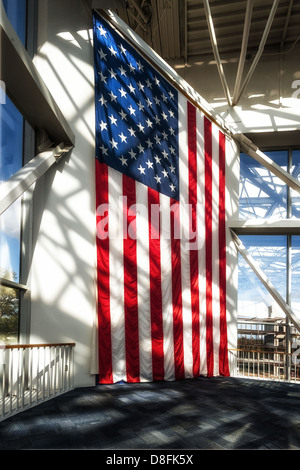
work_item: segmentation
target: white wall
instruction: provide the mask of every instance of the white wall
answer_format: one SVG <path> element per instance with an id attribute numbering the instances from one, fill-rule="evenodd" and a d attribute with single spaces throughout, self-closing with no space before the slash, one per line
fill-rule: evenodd
<path id="1" fill-rule="evenodd" d="M 36 237 L 32 267 L 31 287 L 32 291 L 31 342 L 75 342 L 75 386 L 94 384 L 94 377 L 90 375 L 90 364 L 93 351 L 91 347 L 92 341 L 93 323 L 95 319 L 95 237 L 94 150 L 94 78 L 92 38 L 91 34 L 92 22 L 91 11 L 83 0 L 39 0 L 39 23 L 38 54 L 34 61 L 41 75 L 73 131 L 76 139 L 75 147 L 66 159 L 49 172 L 39 186 L 35 204 L 34 233 Z M 44 212 L 40 221 L 38 216 Z"/>

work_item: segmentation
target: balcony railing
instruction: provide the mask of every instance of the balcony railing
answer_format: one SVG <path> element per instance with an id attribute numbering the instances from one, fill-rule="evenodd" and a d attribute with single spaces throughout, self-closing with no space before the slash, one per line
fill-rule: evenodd
<path id="1" fill-rule="evenodd" d="M 291 325 L 282 318 L 270 318 L 262 320 L 256 319 L 244 319 L 238 319 L 238 338 L 237 349 L 230 349 L 230 358 L 234 367 L 231 369 L 235 371 L 235 376 L 270 380 L 300 383 L 300 350 L 298 344 L 300 345 L 300 333 Z"/>
<path id="2" fill-rule="evenodd" d="M 64 343 L 62 344 L 43 344 L 21 345 L 8 345 L 0 346 L 0 421 L 1 421 L 19 412 L 43 402 L 49 399 L 64 393 L 74 388 L 74 343 Z"/>
<path id="3" fill-rule="evenodd" d="M 300 365 L 294 354 L 290 354 L 282 352 L 274 352 L 258 350 L 240 349 L 230 349 L 230 354 L 234 356 L 236 365 L 235 371 L 235 376 L 240 377 L 254 378 L 262 380 L 271 380 L 289 382 L 296 382 L 300 384 Z"/>

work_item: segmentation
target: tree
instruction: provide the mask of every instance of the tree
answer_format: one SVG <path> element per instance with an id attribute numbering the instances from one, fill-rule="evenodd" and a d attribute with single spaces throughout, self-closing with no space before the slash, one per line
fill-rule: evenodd
<path id="1" fill-rule="evenodd" d="M 19 315 L 19 292 L 15 289 L 2 285 L 0 285 L 0 337 L 5 343 L 9 343 L 12 339 L 16 339 L 18 337 Z M 8 270 L 4 271 L 0 270 L 1 278 L 12 280 L 16 280 L 16 274 Z"/>

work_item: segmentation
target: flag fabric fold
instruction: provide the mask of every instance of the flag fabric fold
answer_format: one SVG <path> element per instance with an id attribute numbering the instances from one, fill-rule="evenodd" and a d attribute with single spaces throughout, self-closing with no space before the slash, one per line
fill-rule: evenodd
<path id="1" fill-rule="evenodd" d="M 226 276 L 225 162 L 226 156 L 226 138 L 221 129 L 212 121 L 167 79 L 163 71 L 157 69 L 108 22 L 95 12 L 94 27 L 96 130 L 96 155 L 97 259 L 99 383 L 175 380 L 200 376 L 229 375 L 227 343 Z"/>

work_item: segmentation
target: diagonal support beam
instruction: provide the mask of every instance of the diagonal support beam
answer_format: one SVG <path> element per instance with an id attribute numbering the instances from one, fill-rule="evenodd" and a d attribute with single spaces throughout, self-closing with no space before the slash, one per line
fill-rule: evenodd
<path id="1" fill-rule="evenodd" d="M 209 3 L 209 0 L 203 0 L 204 7 L 207 21 L 209 30 L 210 37 L 214 55 L 217 65 L 221 81 L 226 97 L 229 106 L 232 106 L 232 102 L 229 90 L 221 60 L 219 54 L 216 36 L 213 21 Z"/>
<path id="2" fill-rule="evenodd" d="M 63 153 L 67 153 L 72 147 L 66 147 L 62 144 L 55 148 L 41 153 L 35 157 L 8 180 L 2 183 L 0 187 L 0 215 L 9 207 L 33 184 L 55 163 L 60 159 Z"/>
<path id="3" fill-rule="evenodd" d="M 240 56 L 237 73 L 233 96 L 232 103 L 233 107 L 237 104 L 238 94 L 240 89 L 242 76 L 244 67 L 247 50 L 248 45 L 248 41 L 251 23 L 252 14 L 253 8 L 253 4 L 254 0 L 248 0 L 247 3 L 245 18 L 244 25 L 242 43 Z"/>
<path id="4" fill-rule="evenodd" d="M 265 44 L 275 16 L 278 5 L 280 0 L 274 0 L 268 19 L 259 46 L 258 50 L 250 68 L 242 85 L 239 91 L 236 99 L 235 104 L 239 101 L 253 74 L 259 61 L 264 50 Z"/>
<path id="5" fill-rule="evenodd" d="M 300 193 L 300 182 L 295 178 L 283 169 L 278 165 L 270 158 L 261 151 L 259 149 L 252 141 L 242 134 L 237 134 L 233 136 L 239 144 L 242 151 L 260 163 L 268 169 L 290 187 Z"/>
<path id="6" fill-rule="evenodd" d="M 295 327 L 300 333 L 300 322 L 289 305 L 285 301 L 278 292 L 265 274 L 254 260 L 247 251 L 239 238 L 234 231 L 230 228 L 232 238 L 238 251 L 243 257 L 252 269 L 256 275 L 268 291 L 272 297 L 285 314 L 290 320 Z"/>

